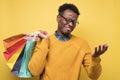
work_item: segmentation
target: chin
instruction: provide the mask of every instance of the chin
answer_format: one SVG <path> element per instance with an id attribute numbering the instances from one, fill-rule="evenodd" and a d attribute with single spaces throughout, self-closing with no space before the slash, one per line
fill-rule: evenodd
<path id="1" fill-rule="evenodd" d="M 64 31 L 64 33 L 69 34 L 72 32 L 70 31 Z"/>
<path id="2" fill-rule="evenodd" d="M 72 32 L 63 32 L 64 35 L 68 35 Z"/>

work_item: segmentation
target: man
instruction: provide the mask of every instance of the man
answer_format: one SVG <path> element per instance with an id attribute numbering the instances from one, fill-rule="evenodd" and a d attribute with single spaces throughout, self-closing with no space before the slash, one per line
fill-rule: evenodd
<path id="1" fill-rule="evenodd" d="M 102 54 L 107 50 L 108 46 L 105 44 L 101 46 L 100 44 L 98 48 L 96 47 L 94 52 L 92 54 L 90 48 L 87 42 L 84 40 L 71 34 L 71 33 L 74 29 L 78 23 L 77 19 L 78 19 L 79 14 L 80 14 L 76 6 L 72 4 L 68 4 L 66 3 L 59 7 L 58 11 L 59 13 L 57 17 L 58 27 L 55 33 L 52 35 L 48 37 L 48 36 L 47 32 L 43 31 L 40 31 L 39 37 L 43 39 L 42 40 L 37 42 L 33 55 L 29 63 L 28 67 L 30 71 L 34 76 L 38 76 L 39 75 L 41 76 L 41 80 L 79 80 L 80 73 L 81 69 L 81 65 L 83 65 L 84 66 L 89 77 L 93 80 L 97 80 L 99 77 L 101 72 L 101 68 L 100 61 L 101 61 L 100 56 Z"/>

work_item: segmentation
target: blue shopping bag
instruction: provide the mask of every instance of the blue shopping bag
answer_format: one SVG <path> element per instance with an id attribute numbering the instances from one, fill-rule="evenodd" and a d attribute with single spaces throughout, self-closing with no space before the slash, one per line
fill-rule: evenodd
<path id="1" fill-rule="evenodd" d="M 32 75 L 29 70 L 28 67 L 29 60 L 31 59 L 33 51 L 34 51 L 34 48 L 36 44 L 36 40 L 37 41 L 41 39 L 38 37 L 37 37 L 39 33 L 40 32 L 35 32 L 32 34 L 27 36 L 29 37 L 26 37 L 27 41 L 27 42 L 24 49 L 24 53 L 22 54 L 24 54 L 22 60 L 22 61 L 19 72 L 18 77 L 25 78 L 31 78 L 32 76 Z"/>
<path id="2" fill-rule="evenodd" d="M 22 60 L 22 61 L 19 72 L 18 77 L 24 78 L 22 77 L 27 78 L 31 78 L 32 76 L 28 68 L 28 63 L 32 55 L 36 42 L 37 41 L 27 41 L 27 42 L 24 49 L 24 54 Z"/>

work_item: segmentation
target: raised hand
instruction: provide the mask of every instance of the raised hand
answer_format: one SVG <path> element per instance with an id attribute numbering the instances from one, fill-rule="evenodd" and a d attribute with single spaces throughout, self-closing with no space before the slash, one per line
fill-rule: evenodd
<path id="1" fill-rule="evenodd" d="M 39 32 L 38 36 L 43 39 L 48 39 L 49 37 L 47 32 L 45 31 L 39 30 Z"/>
<path id="2" fill-rule="evenodd" d="M 103 54 L 103 52 L 104 54 L 107 49 L 108 49 L 108 45 L 106 44 L 102 45 L 97 46 L 99 47 L 95 47 L 94 53 L 92 55 L 93 57 L 97 57 Z"/>

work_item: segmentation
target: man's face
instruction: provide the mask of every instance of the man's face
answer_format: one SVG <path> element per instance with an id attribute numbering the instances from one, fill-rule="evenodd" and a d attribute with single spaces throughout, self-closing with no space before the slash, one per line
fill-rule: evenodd
<path id="1" fill-rule="evenodd" d="M 64 11 L 63 15 L 59 15 L 57 18 L 58 26 L 57 32 L 62 35 L 69 34 L 73 31 L 76 25 L 78 15 L 74 12 L 71 10 L 68 9 Z"/>

